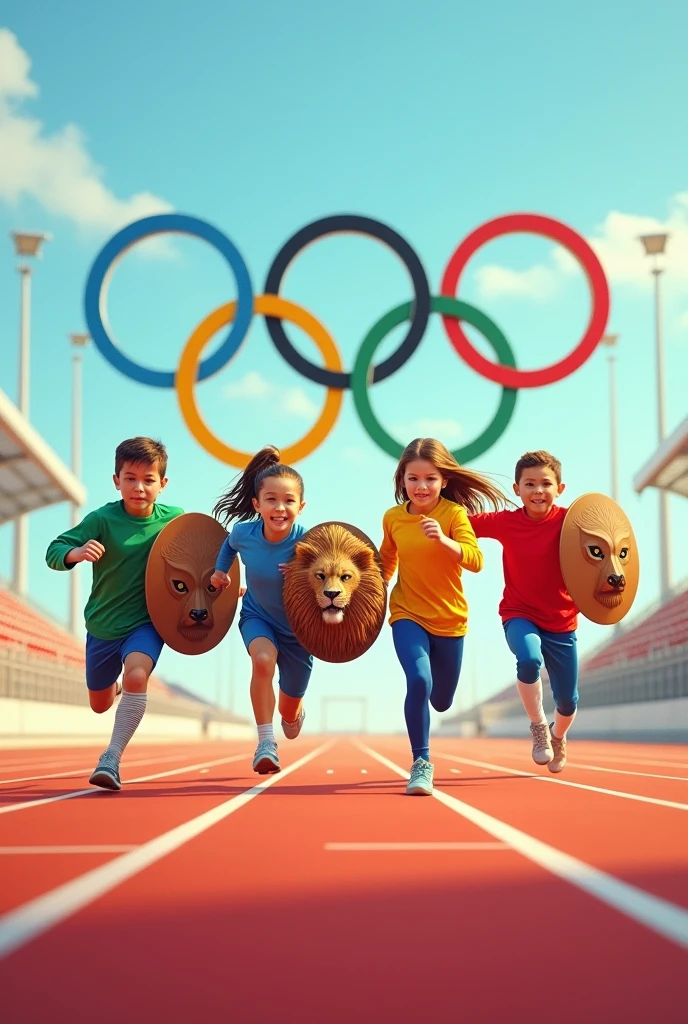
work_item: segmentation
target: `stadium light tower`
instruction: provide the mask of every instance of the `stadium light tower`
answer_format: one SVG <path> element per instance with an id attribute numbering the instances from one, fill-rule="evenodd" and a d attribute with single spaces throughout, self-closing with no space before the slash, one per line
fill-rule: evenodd
<path id="1" fill-rule="evenodd" d="M 50 239 L 50 235 L 43 233 L 34 233 L 12 232 L 16 255 L 20 261 L 17 268 L 21 278 L 20 307 L 20 341 L 19 366 L 18 406 L 22 414 L 28 419 L 29 415 L 30 383 L 30 311 L 32 267 L 26 260 L 33 258 L 40 258 L 42 244 Z M 24 515 L 16 517 L 13 574 L 13 588 L 20 594 L 25 593 L 27 588 L 28 542 L 28 518 Z"/>
<path id="2" fill-rule="evenodd" d="M 616 359 L 615 350 L 619 334 L 605 334 L 600 341 L 610 349 L 607 359 L 609 367 L 609 400 L 610 422 L 610 471 L 611 497 L 618 503 L 618 436 L 617 403 Z"/>
<path id="3" fill-rule="evenodd" d="M 654 279 L 655 309 L 655 338 L 656 356 L 658 441 L 660 445 L 666 436 L 665 408 L 664 354 L 662 327 L 660 283 L 660 277 L 664 269 L 659 265 L 658 258 L 664 254 L 668 236 L 665 232 L 640 236 L 646 255 L 653 259 L 652 272 Z M 660 487 L 659 494 L 660 575 L 660 589 L 662 599 L 666 599 L 671 593 L 670 546 L 670 533 L 668 493 Z"/>
<path id="4" fill-rule="evenodd" d="M 71 468 L 77 479 L 81 479 L 82 449 L 82 350 L 90 340 L 90 335 L 85 333 L 73 333 L 69 335 L 72 347 L 73 378 L 72 395 L 72 439 Z M 70 604 L 69 625 L 72 633 L 78 636 L 81 619 L 79 603 L 79 573 L 73 570 L 70 574 Z M 71 526 L 76 527 L 80 518 L 80 506 L 72 502 L 71 509 Z"/>

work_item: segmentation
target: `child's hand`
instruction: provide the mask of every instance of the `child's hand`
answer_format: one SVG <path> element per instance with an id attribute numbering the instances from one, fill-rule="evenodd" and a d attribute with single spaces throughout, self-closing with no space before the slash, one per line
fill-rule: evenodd
<path id="1" fill-rule="evenodd" d="M 91 539 L 82 546 L 77 548 L 72 549 L 69 553 L 69 561 L 75 563 L 85 561 L 93 563 L 98 561 L 105 552 L 104 546 L 97 540 Z"/>
<path id="2" fill-rule="evenodd" d="M 421 519 L 420 526 L 428 539 L 441 541 L 444 539 L 444 535 L 440 527 L 438 522 L 434 519 L 428 517 L 424 517 Z"/>
<path id="3" fill-rule="evenodd" d="M 283 576 L 286 574 L 287 566 L 288 568 L 288 563 L 278 563 L 278 568 L 280 572 Z"/>
<path id="4" fill-rule="evenodd" d="M 240 598 L 244 596 L 246 592 L 247 588 L 245 586 L 241 586 L 239 590 L 239 595 L 238 595 Z"/>
<path id="5" fill-rule="evenodd" d="M 226 573 L 216 569 L 210 579 L 210 584 L 220 591 L 224 590 L 230 585 L 231 579 Z"/>

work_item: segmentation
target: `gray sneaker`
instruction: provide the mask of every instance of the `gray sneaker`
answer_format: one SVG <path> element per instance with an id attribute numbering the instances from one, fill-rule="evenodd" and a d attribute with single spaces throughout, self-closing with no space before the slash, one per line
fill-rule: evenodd
<path id="1" fill-rule="evenodd" d="M 552 731 L 553 727 L 553 722 L 550 726 L 551 741 L 553 749 L 553 757 L 547 766 L 550 772 L 555 773 L 561 772 L 565 766 L 567 761 L 567 744 L 566 737 L 559 739 L 555 737 Z"/>
<path id="2" fill-rule="evenodd" d="M 107 749 L 100 757 L 96 768 L 89 779 L 89 784 L 105 789 L 116 791 L 121 790 L 121 782 L 119 772 L 119 762 L 115 755 Z"/>
<path id="3" fill-rule="evenodd" d="M 282 771 L 281 770 L 276 741 L 269 739 L 264 739 L 258 742 L 253 761 L 253 771 L 259 774 L 269 774 Z"/>
<path id="4" fill-rule="evenodd" d="M 535 763 L 539 765 L 545 765 L 552 761 L 554 755 L 550 733 L 550 729 L 547 723 L 531 723 L 530 728 L 533 742 L 532 749 L 532 757 Z"/>
<path id="5" fill-rule="evenodd" d="M 406 795 L 432 795 L 433 789 L 434 766 L 430 762 L 418 757 L 414 762 L 411 769 L 410 778 L 406 788 Z"/>
<path id="6" fill-rule="evenodd" d="M 281 722 L 283 731 L 286 738 L 291 739 L 295 739 L 299 734 L 302 728 L 305 717 L 305 711 L 303 707 L 296 721 L 292 723 L 288 723 L 282 718 Z"/>

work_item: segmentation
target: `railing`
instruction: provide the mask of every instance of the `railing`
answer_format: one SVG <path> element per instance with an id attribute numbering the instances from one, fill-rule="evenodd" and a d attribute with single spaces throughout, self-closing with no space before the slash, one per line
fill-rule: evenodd
<path id="1" fill-rule="evenodd" d="M 0 649 L 0 697 L 85 706 L 88 702 L 84 673 L 76 668 L 33 657 L 21 651 L 10 648 Z M 177 696 L 163 698 L 149 691 L 147 710 L 153 713 L 235 723 L 244 721 L 227 711 Z"/>

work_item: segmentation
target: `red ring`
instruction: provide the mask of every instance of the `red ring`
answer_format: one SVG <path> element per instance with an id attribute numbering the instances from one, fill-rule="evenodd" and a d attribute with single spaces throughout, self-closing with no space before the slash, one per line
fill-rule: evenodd
<path id="1" fill-rule="evenodd" d="M 457 319 L 443 316 L 444 327 L 453 346 L 464 361 L 473 369 L 484 377 L 507 388 L 539 387 L 558 381 L 578 370 L 592 354 L 604 333 L 609 314 L 610 300 L 608 284 L 604 271 L 595 253 L 581 236 L 563 223 L 546 216 L 522 213 L 503 216 L 484 223 L 464 239 L 453 253 L 443 275 L 440 291 L 442 295 L 455 299 L 460 276 L 469 260 L 481 246 L 502 235 L 521 232 L 538 234 L 558 242 L 577 258 L 586 273 L 592 294 L 592 310 L 587 328 L 579 344 L 560 361 L 539 369 L 522 370 L 489 361 L 475 349 Z"/>

